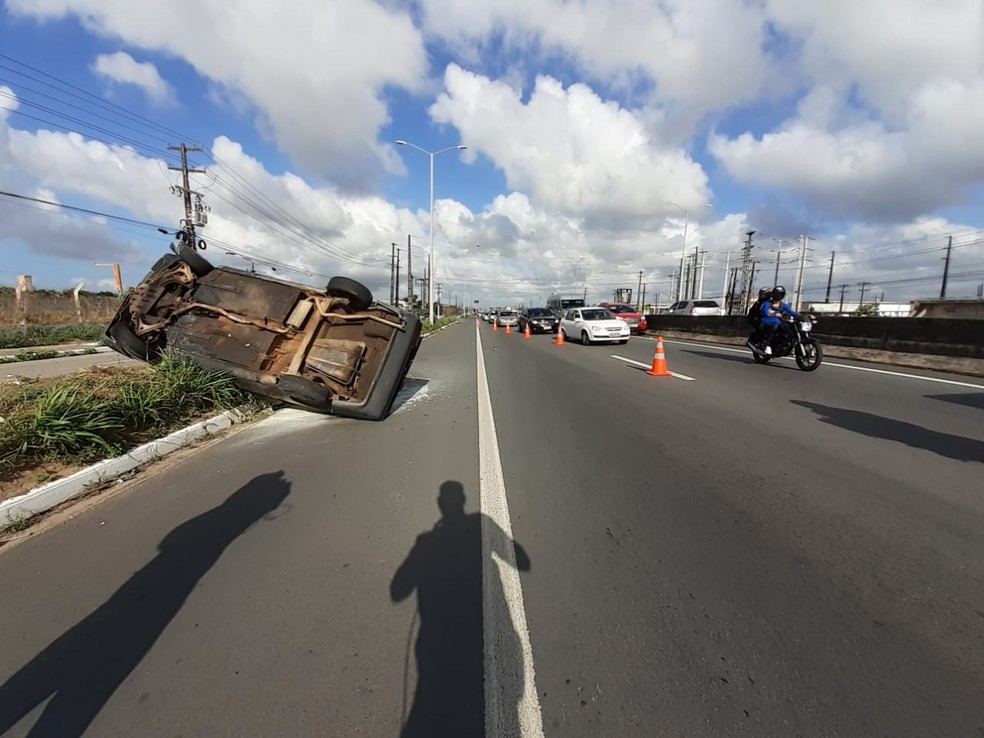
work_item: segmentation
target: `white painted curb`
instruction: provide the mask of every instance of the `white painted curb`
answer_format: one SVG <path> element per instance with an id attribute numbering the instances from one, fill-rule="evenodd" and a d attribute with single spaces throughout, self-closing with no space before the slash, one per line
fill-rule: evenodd
<path id="1" fill-rule="evenodd" d="M 179 430 L 161 439 L 152 441 L 129 451 L 119 457 L 100 462 L 63 479 L 56 480 L 36 488 L 25 494 L 0 503 L 0 531 L 15 522 L 47 511 L 93 488 L 115 480 L 137 467 L 164 457 L 203 438 L 213 435 L 247 419 L 241 411 L 234 409 Z"/>

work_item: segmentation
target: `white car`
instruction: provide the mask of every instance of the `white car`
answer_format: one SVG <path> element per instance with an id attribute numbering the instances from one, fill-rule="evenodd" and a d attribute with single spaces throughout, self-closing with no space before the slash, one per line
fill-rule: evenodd
<path id="1" fill-rule="evenodd" d="M 599 307 L 583 307 L 569 310 L 565 313 L 560 323 L 560 330 L 564 335 L 565 340 L 571 339 L 578 340 L 585 345 L 597 342 L 616 342 L 620 344 L 626 344 L 630 335 L 630 329 L 627 323 L 617 318 L 607 308 Z"/>
<path id="2" fill-rule="evenodd" d="M 685 300 L 672 304 L 666 314 L 676 315 L 699 316 L 722 316 L 723 312 L 719 304 L 713 300 Z"/>

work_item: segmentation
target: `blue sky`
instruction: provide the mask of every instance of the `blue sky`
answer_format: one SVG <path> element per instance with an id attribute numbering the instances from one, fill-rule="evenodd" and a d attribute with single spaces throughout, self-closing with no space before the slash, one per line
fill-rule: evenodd
<path id="1" fill-rule="evenodd" d="M 171 194 L 166 146 L 184 139 L 210 149 L 193 160 L 209 170 L 194 181 L 212 212 L 203 234 L 214 262 L 245 263 L 311 283 L 340 272 L 365 281 L 381 298 L 388 296 L 390 244 L 414 235 L 414 263 L 422 267 L 429 242 L 428 158 L 394 142 L 403 138 L 431 151 L 464 143 L 469 149 L 435 158 L 437 279 L 456 300 L 498 304 L 534 303 L 553 291 L 583 291 L 600 301 L 643 271 L 648 295 L 672 295 L 687 211 L 687 249 L 706 252 L 705 294 L 719 296 L 728 250 L 732 264 L 746 230 L 755 230 L 760 270 L 771 274 L 777 240 L 811 236 L 804 282 L 806 299 L 823 298 L 830 252 L 836 251 L 835 281 L 898 301 L 938 294 L 942 249 L 955 236 L 950 295 L 972 295 L 984 280 L 984 54 L 979 50 L 984 14 L 978 0 L 954 0 L 938 7 L 918 0 L 837 0 L 814 7 L 795 0 L 604 1 L 506 0 L 485 7 L 461 0 L 379 3 L 363 0 L 299 0 L 282 9 L 260 0 L 175 0 L 163 7 L 92 0 L 0 0 L 0 190 L 174 227 L 182 215 L 181 202 Z M 167 245 L 155 230 L 93 219 L 0 196 L 0 285 L 31 273 L 39 286 L 105 288 L 111 275 L 93 262 L 118 261 L 133 285 Z M 783 263 L 779 279 L 791 287 L 796 269 Z"/>

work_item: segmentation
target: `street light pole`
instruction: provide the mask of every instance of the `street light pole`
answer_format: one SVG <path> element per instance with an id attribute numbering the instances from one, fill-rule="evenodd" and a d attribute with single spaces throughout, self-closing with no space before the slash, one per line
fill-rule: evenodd
<path id="1" fill-rule="evenodd" d="M 468 147 L 464 145 L 452 146 L 433 152 L 424 149 L 410 142 L 403 140 L 396 140 L 397 145 L 409 146 L 429 156 L 430 168 L 430 249 L 428 259 L 428 306 L 430 323 L 434 324 L 434 193 L 434 156 L 452 150 L 463 150 Z"/>
<path id="2" fill-rule="evenodd" d="M 683 243 L 681 251 L 680 268 L 681 277 L 683 275 L 686 256 L 686 245 L 689 223 L 689 210 L 676 202 L 669 200 L 665 200 L 663 204 L 673 205 L 682 211 L 685 216 L 685 224 L 683 236 Z M 677 300 L 684 299 L 684 281 L 681 279 L 678 289 Z M 698 259 L 697 252 L 698 245 L 695 249 L 695 269 L 694 276 L 696 276 L 697 260 Z M 693 288 L 694 294 L 696 298 L 697 287 L 695 279 Z M 702 206 L 706 208 L 711 207 L 710 203 L 706 203 Z"/>
<path id="3" fill-rule="evenodd" d="M 663 204 L 673 205 L 685 213 L 685 226 L 683 234 L 683 245 L 681 250 L 680 267 L 680 273 L 681 277 L 678 283 L 676 301 L 684 299 L 684 283 L 683 276 L 685 267 L 686 249 L 686 243 L 689 220 L 689 211 L 685 208 L 674 201 L 666 200 Z"/>

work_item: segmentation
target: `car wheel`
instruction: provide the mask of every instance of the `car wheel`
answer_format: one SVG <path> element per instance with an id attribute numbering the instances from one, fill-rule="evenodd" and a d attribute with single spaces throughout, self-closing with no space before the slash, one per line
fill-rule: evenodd
<path id="1" fill-rule="evenodd" d="M 294 375 L 284 375 L 279 378 L 277 385 L 284 392 L 294 401 L 303 405 L 321 410 L 326 410 L 330 407 L 332 394 L 327 388 L 313 381 Z"/>
<path id="2" fill-rule="evenodd" d="M 587 331 L 581 331 L 581 343 L 586 346 L 590 345 L 591 341 Z"/>
<path id="3" fill-rule="evenodd" d="M 209 261 L 197 253 L 193 247 L 185 243 L 179 243 L 176 248 L 176 252 L 178 256 L 184 263 L 188 265 L 192 272 L 197 277 L 203 277 L 210 273 L 214 267 Z"/>
<path id="4" fill-rule="evenodd" d="M 325 292 L 330 296 L 348 299 L 353 311 L 358 312 L 366 309 L 373 303 L 373 296 L 369 289 L 357 281 L 341 276 L 334 276 L 329 281 Z"/>
<path id="5" fill-rule="evenodd" d="M 125 323 L 117 323 L 109 328 L 108 334 L 117 342 L 123 353 L 131 358 L 141 361 L 148 362 L 156 358 L 156 352 L 149 346 L 147 342 L 138 336 Z"/>

